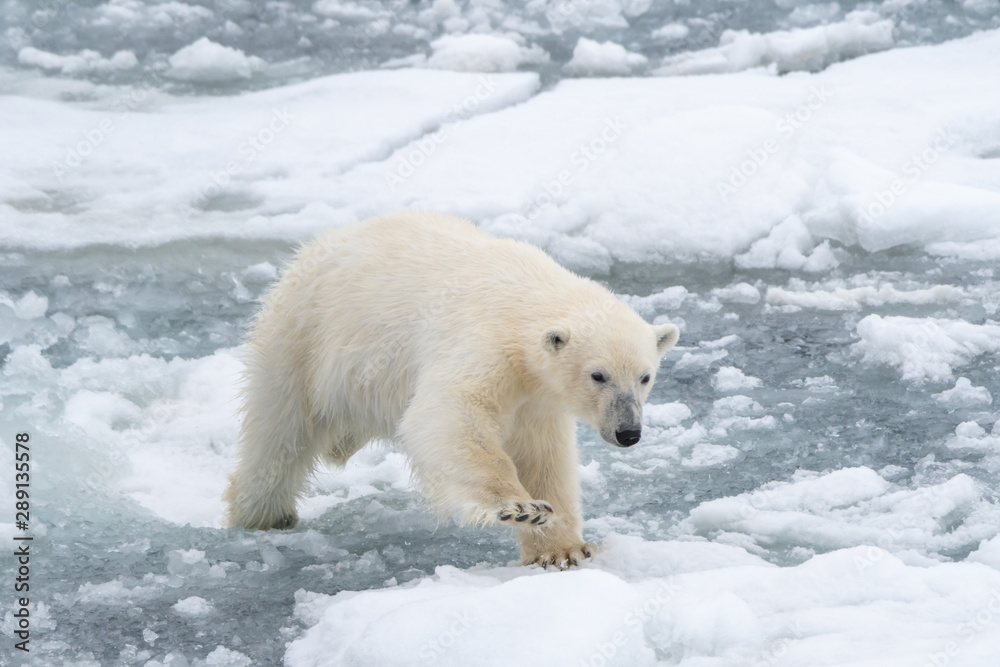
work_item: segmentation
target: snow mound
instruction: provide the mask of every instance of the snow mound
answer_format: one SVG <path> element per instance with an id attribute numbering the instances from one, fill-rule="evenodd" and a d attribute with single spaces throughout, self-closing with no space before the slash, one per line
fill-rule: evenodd
<path id="1" fill-rule="evenodd" d="M 961 320 L 870 315 L 858 322 L 856 329 L 861 340 L 853 346 L 853 351 L 863 356 L 864 363 L 889 365 L 899 369 L 904 380 L 914 382 L 934 381 L 939 382 L 953 380 L 953 369 L 966 365 L 981 354 L 1000 352 L 1000 325 L 992 324 L 977 325 Z"/>
<path id="2" fill-rule="evenodd" d="M 513 72 L 522 64 L 544 62 L 548 60 L 548 54 L 538 46 L 523 47 L 511 38 L 485 34 L 469 34 L 467 35 L 446 35 L 431 43 L 433 52 L 424 65 L 428 68 L 469 72 Z"/>
<path id="3" fill-rule="evenodd" d="M 241 50 L 224 46 L 214 42 L 205 37 L 179 50 L 168 59 L 169 67 L 164 76 L 177 80 L 204 83 L 220 83 L 251 78 L 254 72 L 261 70 L 266 66 L 263 60 L 254 56 L 247 57 Z"/>
<path id="4" fill-rule="evenodd" d="M 894 23 L 890 20 L 881 20 L 876 12 L 860 10 L 848 14 L 845 21 L 822 26 L 759 34 L 743 30 L 739 31 L 727 30 L 721 34 L 719 47 L 667 56 L 653 73 L 666 76 L 735 72 L 773 64 L 779 72 L 803 70 L 818 71 L 837 61 L 891 48 L 894 44 L 893 33 Z"/>
<path id="5" fill-rule="evenodd" d="M 563 68 L 570 73 L 579 76 L 622 76 L 630 74 L 633 70 L 646 64 L 647 59 L 640 54 L 628 52 L 622 45 L 611 42 L 599 42 L 581 37 L 575 46 L 571 60 Z"/>

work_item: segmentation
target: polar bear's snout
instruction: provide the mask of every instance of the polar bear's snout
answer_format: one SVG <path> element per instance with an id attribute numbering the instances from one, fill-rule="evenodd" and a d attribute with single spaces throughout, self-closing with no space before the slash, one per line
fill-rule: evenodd
<path id="1" fill-rule="evenodd" d="M 618 392 L 609 404 L 605 412 L 604 427 L 600 429 L 602 438 L 611 444 L 621 447 L 629 447 L 639 442 L 641 435 L 642 412 L 638 397 L 625 392 Z"/>

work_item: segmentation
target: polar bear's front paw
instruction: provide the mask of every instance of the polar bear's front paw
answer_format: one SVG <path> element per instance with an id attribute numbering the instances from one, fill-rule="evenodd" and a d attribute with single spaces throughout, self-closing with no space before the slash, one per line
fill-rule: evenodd
<path id="1" fill-rule="evenodd" d="M 509 501 L 504 503 L 496 515 L 498 520 L 518 527 L 543 526 L 554 516 L 552 506 L 545 501 L 533 500 L 528 502 Z"/>
<path id="2" fill-rule="evenodd" d="M 586 558 L 591 558 L 598 548 L 592 543 L 583 542 L 571 546 L 548 548 L 543 548 L 540 552 L 525 555 L 523 561 L 524 565 L 537 564 L 546 569 L 549 565 L 553 565 L 562 570 L 572 566 L 576 567 Z"/>

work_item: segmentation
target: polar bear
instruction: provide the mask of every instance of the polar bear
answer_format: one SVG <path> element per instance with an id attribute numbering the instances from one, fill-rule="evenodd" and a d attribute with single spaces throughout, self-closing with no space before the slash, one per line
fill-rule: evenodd
<path id="1" fill-rule="evenodd" d="M 333 230 L 302 246 L 264 300 L 248 338 L 238 463 L 226 493 L 229 523 L 252 529 L 289 528 L 297 523 L 296 501 L 318 459 L 342 465 L 371 439 L 396 440 L 408 457 L 419 488 L 433 507 L 482 523 L 501 523 L 516 527 L 523 562 L 564 567 L 591 555 L 593 547 L 583 541 L 574 417 L 591 424 L 608 443 L 627 448 L 640 440 L 642 412 L 662 355 L 676 343 L 680 332 L 673 324 L 650 325 L 600 285 L 562 268 L 541 250 L 521 242 L 495 239 L 468 221 L 434 213 L 404 212 Z"/>

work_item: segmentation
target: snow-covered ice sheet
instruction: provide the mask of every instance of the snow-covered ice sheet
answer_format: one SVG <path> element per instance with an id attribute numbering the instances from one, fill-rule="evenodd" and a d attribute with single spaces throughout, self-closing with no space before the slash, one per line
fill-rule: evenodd
<path id="1" fill-rule="evenodd" d="M 295 614 L 311 628 L 289 646 L 285 663 L 291 667 L 316 667 L 324 665 L 611 665 L 630 666 L 666 664 L 727 666 L 776 664 L 799 667 L 822 665 L 923 665 L 943 655 L 950 664 L 986 664 L 1000 649 L 1000 632 L 993 625 L 1000 610 L 1000 572 L 979 563 L 913 566 L 875 546 L 846 549 L 813 558 L 795 567 L 777 568 L 734 547 L 693 542 L 650 542 L 621 537 L 610 540 L 593 565 L 579 571 L 546 574 L 536 571 L 514 578 L 508 568 L 438 569 L 433 577 L 363 595 L 344 593 L 331 596 L 299 591 Z"/>
<path id="2" fill-rule="evenodd" d="M 490 231 L 538 243 L 566 264 L 591 273 L 607 272 L 612 262 L 741 255 L 747 266 L 823 269 L 838 262 L 826 239 L 875 251 L 902 245 L 928 246 L 941 253 L 1000 247 L 1000 165 L 990 157 L 1000 144 L 995 118 L 1000 90 L 981 83 L 996 77 L 1000 51 L 1000 31 L 930 47 L 899 49 L 837 65 L 817 74 L 776 77 L 758 73 L 681 78 L 565 81 L 533 97 L 539 83 L 533 74 L 463 74 L 417 70 L 347 74 L 224 100 L 183 101 L 153 94 L 132 112 L 116 98 L 78 106 L 9 96 L 0 117 L 15 147 L 4 165 L 2 232 L 10 244 L 32 247 L 64 247 L 88 243 L 146 244 L 202 236 L 299 240 L 320 227 L 400 207 L 442 209 L 480 219 Z"/>
<path id="3" fill-rule="evenodd" d="M 355 200 L 337 176 L 367 161 L 380 161 L 411 141 L 430 141 L 443 125 L 460 124 L 473 116 L 527 99 L 539 85 L 536 74 L 463 74 L 422 70 L 344 74 L 236 97 L 189 99 L 167 97 L 152 89 L 115 90 L 93 103 L 74 105 L 15 96 L 6 96 L 0 115 L 12 151 L 0 166 L 0 231 L 8 247 L 65 248 L 97 243 L 137 246 L 204 236 L 296 238 L 342 219 L 338 209 Z"/>

